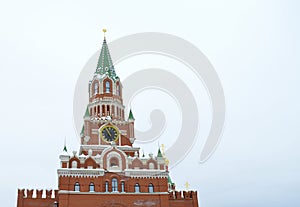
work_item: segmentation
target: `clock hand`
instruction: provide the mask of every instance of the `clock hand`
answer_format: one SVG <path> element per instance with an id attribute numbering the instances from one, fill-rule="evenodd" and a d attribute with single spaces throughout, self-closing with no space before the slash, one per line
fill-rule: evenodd
<path id="1" fill-rule="evenodd" d="M 109 135 L 111 138 L 111 134 L 107 128 L 105 128 L 106 131 Z"/>

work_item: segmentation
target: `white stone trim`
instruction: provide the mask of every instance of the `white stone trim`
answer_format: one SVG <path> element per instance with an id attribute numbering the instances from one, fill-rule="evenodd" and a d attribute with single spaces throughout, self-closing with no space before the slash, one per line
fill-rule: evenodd
<path id="1" fill-rule="evenodd" d="M 163 170 L 157 170 L 139 169 L 127 169 L 123 172 L 125 172 L 125 176 L 128 176 L 132 178 L 168 178 L 168 172 L 167 172 Z"/>
<path id="2" fill-rule="evenodd" d="M 101 194 L 105 195 L 109 194 L 122 195 L 126 194 L 127 195 L 147 195 L 151 196 L 156 194 L 157 195 L 161 195 L 170 194 L 167 192 L 155 192 L 151 193 L 147 192 L 148 193 L 142 192 L 137 193 L 133 192 L 86 192 L 70 191 L 64 190 L 60 190 L 59 189 L 58 194 Z"/>
<path id="3" fill-rule="evenodd" d="M 120 130 L 120 134 L 126 136 L 127 136 L 127 130 Z"/>
<path id="4" fill-rule="evenodd" d="M 105 172 L 104 169 L 58 169 L 57 172 L 59 177 L 67 176 L 68 177 L 95 177 L 104 176 Z"/>
<path id="5" fill-rule="evenodd" d="M 122 171 L 123 167 L 122 169 L 123 166 L 122 159 L 120 154 L 114 151 L 110 152 L 107 156 L 106 163 L 107 164 L 106 168 L 107 170 L 117 172 Z M 118 169 L 117 169 L 114 167 L 110 167 L 110 159 L 113 158 L 114 158 L 114 157 L 118 159 L 119 165 L 118 164 Z"/>
<path id="6" fill-rule="evenodd" d="M 124 150 L 129 151 L 139 151 L 140 149 L 140 147 L 136 147 L 124 146 L 117 146 L 117 149 L 124 151 Z"/>

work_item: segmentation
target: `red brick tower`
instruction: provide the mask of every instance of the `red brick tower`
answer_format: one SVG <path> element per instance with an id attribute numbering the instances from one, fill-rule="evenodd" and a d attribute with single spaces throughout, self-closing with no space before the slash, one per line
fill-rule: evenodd
<path id="1" fill-rule="evenodd" d="M 134 117 L 131 109 L 127 120 L 125 120 L 124 113 L 124 108 L 122 97 L 122 85 L 120 79 L 116 74 L 106 41 L 105 36 L 103 43 L 97 66 L 93 77 L 89 84 L 89 102 L 84 117 L 84 124 L 81 134 L 81 144 L 79 154 L 75 151 L 70 155 L 65 147 L 63 151 L 60 155 L 60 167 L 57 171 L 58 175 L 58 190 L 46 192 L 46 196 L 42 196 L 43 191 L 36 191 L 36 196 L 33 196 L 33 190 L 19 190 L 18 195 L 18 207 L 31 207 L 48 206 L 71 207 L 121 207 L 125 206 L 130 207 L 137 206 L 144 207 L 198 207 L 197 192 L 187 191 L 181 192 L 175 191 L 175 185 L 171 181 L 168 170 L 168 162 L 159 149 L 157 155 L 150 154 L 149 157 L 139 155 L 139 147 L 132 147 L 135 140 L 134 133 Z"/>
<path id="2" fill-rule="evenodd" d="M 124 113 L 124 108 L 122 96 L 122 85 L 120 79 L 116 74 L 105 37 L 104 39 L 101 51 L 93 78 L 89 83 L 89 101 L 84 118 L 84 125 L 81 134 L 81 143 L 80 154 L 88 155 L 88 150 L 92 150 L 94 156 L 101 153 L 107 146 L 112 144 L 117 146 L 128 155 L 134 156 L 135 152 L 139 153 L 139 148 L 133 148 L 132 145 L 135 139 L 134 136 L 134 118 L 131 110 L 127 120 L 125 120 Z"/>

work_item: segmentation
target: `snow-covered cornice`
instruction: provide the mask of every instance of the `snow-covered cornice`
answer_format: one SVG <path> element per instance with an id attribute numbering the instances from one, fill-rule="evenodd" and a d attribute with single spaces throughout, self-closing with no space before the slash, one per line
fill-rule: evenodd
<path id="1" fill-rule="evenodd" d="M 167 172 L 164 170 L 157 170 L 139 169 L 127 169 L 123 172 L 125 172 L 125 176 L 126 176 L 134 178 L 168 178 L 168 172 Z"/>
<path id="2" fill-rule="evenodd" d="M 86 150 L 90 150 L 88 149 L 97 150 L 101 150 L 101 151 L 107 148 L 109 148 L 112 146 L 110 145 L 82 145 L 80 146 L 81 150 L 79 151 Z M 132 151 L 137 151 L 141 149 L 139 147 L 123 146 L 117 146 L 116 145 L 117 149 L 121 150 Z"/>
<path id="3" fill-rule="evenodd" d="M 68 177 L 95 177 L 104 176 L 104 169 L 75 169 L 69 168 L 71 169 L 58 169 L 57 172 L 59 177 L 67 176 Z"/>

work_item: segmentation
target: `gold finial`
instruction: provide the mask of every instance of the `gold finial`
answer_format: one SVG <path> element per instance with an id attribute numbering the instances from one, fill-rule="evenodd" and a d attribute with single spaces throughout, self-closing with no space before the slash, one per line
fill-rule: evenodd
<path id="1" fill-rule="evenodd" d="M 190 185 L 187 181 L 185 184 L 186 190 L 187 192 L 189 189 Z"/>
<path id="2" fill-rule="evenodd" d="M 165 157 L 165 145 L 163 144 L 161 144 L 161 149 L 163 157 Z"/>
<path id="3" fill-rule="evenodd" d="M 167 159 L 165 159 L 165 163 L 168 167 L 170 161 Z"/>
<path id="4" fill-rule="evenodd" d="M 104 29 L 102 30 L 104 34 L 104 38 L 105 38 L 105 34 L 107 31 L 108 30 Z"/>

